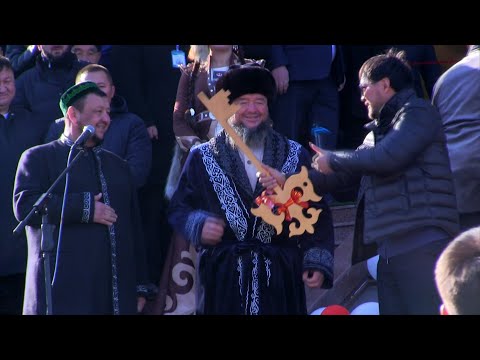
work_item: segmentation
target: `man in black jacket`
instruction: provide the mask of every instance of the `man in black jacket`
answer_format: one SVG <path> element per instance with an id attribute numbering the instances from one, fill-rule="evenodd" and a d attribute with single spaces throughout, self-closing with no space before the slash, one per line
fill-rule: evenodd
<path id="1" fill-rule="evenodd" d="M 152 166 L 146 183 L 140 190 L 139 199 L 143 225 L 146 236 L 150 278 L 153 282 L 158 283 L 171 236 L 171 228 L 166 220 L 164 191 L 171 160 L 173 145 L 175 141 L 172 125 L 172 111 L 174 106 L 177 87 L 181 72 L 177 67 L 172 67 L 172 55 L 171 51 L 176 49 L 176 45 L 113 45 L 111 53 L 111 73 L 115 81 L 117 92 L 126 98 L 130 111 L 138 115 L 144 121 L 151 139 L 152 149 Z M 179 49 L 185 53 L 188 47 L 180 44 Z"/>
<path id="2" fill-rule="evenodd" d="M 366 245 L 376 245 L 380 256 L 378 264 L 378 285 L 380 314 L 438 314 L 440 299 L 435 286 L 433 274 L 434 265 L 440 253 L 447 244 L 459 231 L 457 207 L 445 138 L 438 112 L 426 101 L 417 97 L 413 88 L 413 75 L 403 53 L 390 51 L 385 55 L 374 56 L 364 63 L 359 73 L 362 102 L 368 107 L 368 117 L 374 121 L 368 125 L 371 131 L 360 148 L 355 151 L 331 152 L 320 150 L 313 160 L 313 167 L 319 171 L 313 181 L 323 185 L 335 178 L 339 184 L 356 177 L 361 179 L 354 249 Z"/>
<path id="3" fill-rule="evenodd" d="M 377 277 L 380 314 L 437 314 L 441 303 L 434 281 L 433 271 L 437 258 L 448 243 L 459 231 L 457 206 L 445 137 L 439 114 L 430 103 L 417 97 L 413 88 L 413 75 L 403 52 L 390 51 L 386 54 L 375 56 L 367 60 L 360 69 L 359 76 L 362 101 L 368 108 L 368 115 L 373 121 L 367 125 L 370 130 L 362 145 L 356 151 L 327 151 L 313 147 L 317 153 L 314 157 L 312 166 L 317 169 L 309 174 L 319 193 L 341 189 L 360 182 L 352 259 L 354 263 L 367 259 L 378 251 L 379 257 Z"/>

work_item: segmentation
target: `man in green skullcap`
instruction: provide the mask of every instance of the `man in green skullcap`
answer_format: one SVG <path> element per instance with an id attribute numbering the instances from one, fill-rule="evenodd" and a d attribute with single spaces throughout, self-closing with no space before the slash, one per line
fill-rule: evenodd
<path id="1" fill-rule="evenodd" d="M 84 82 L 71 87 L 60 98 L 60 108 L 65 117 L 65 129 L 60 139 L 27 150 L 19 160 L 14 189 L 14 209 L 16 218 L 20 221 L 25 218 L 41 194 L 45 192 L 64 169 L 70 152 L 75 156 L 81 149 L 73 145 L 82 133 L 85 126 L 92 125 L 95 133 L 85 141 L 83 154 L 69 173 L 69 183 L 63 219 L 61 241 L 57 243 L 65 179 L 57 186 L 47 204 L 49 224 L 57 225 L 53 237 L 59 249 L 53 252 L 59 256 L 52 263 L 52 314 L 134 314 L 142 310 L 147 292 L 146 261 L 135 187 L 127 163 L 114 154 L 101 148 L 101 143 L 110 123 L 110 105 L 105 93 L 92 82 Z M 46 314 L 43 256 L 40 247 L 42 236 L 40 227 L 41 215 L 35 214 L 26 227 L 28 246 L 28 256 L 25 293 L 23 314 Z"/>

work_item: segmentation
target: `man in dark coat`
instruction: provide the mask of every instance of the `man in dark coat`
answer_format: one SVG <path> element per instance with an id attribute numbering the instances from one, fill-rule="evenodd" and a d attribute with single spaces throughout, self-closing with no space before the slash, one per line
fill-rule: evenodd
<path id="1" fill-rule="evenodd" d="M 197 314 L 261 314 L 306 314 L 305 286 L 331 288 L 333 281 L 333 228 L 331 214 L 325 201 L 315 202 L 311 206 L 323 209 L 312 233 L 289 237 L 288 224 L 278 236 L 274 228 L 262 219 L 252 214 L 250 210 L 256 198 L 262 194 L 263 188 L 257 181 L 255 168 L 243 153 L 239 152 L 231 137 L 224 130 L 210 141 L 192 149 L 187 159 L 179 185 L 171 200 L 169 220 L 173 228 L 199 249 L 198 272 Z M 296 142 L 288 139 L 272 129 L 268 112 L 268 105 L 275 96 L 275 80 L 268 70 L 254 65 L 244 65 L 227 72 L 217 83 L 216 87 L 231 90 L 230 100 L 241 107 L 229 121 L 258 159 L 267 165 L 287 173 L 298 172 L 302 166 L 309 166 L 310 154 Z"/>
<path id="2" fill-rule="evenodd" d="M 303 146 L 308 146 L 308 140 L 314 141 L 328 149 L 336 149 L 339 120 L 339 96 L 338 91 L 342 88 L 345 81 L 342 51 L 341 47 L 336 45 L 271 45 L 271 66 L 279 95 L 272 107 L 272 115 L 275 120 L 274 126 L 277 131 L 291 139 L 300 142 Z"/>
<path id="3" fill-rule="evenodd" d="M 40 53 L 40 50 L 38 45 L 6 45 L 5 57 L 8 57 L 12 64 L 16 78 L 24 72 L 29 69 L 35 66 L 36 58 Z"/>
<path id="4" fill-rule="evenodd" d="M 361 181 L 360 186 L 354 239 L 353 262 L 364 260 L 374 255 L 377 247 L 379 256 L 377 278 L 380 314 L 438 314 L 440 299 L 434 282 L 433 271 L 437 258 L 448 243 L 459 231 L 458 211 L 444 132 L 439 114 L 433 106 L 423 99 L 418 98 L 413 87 L 413 76 L 404 53 L 390 50 L 387 54 L 372 57 L 363 64 L 359 72 L 361 99 L 368 109 L 368 115 L 373 121 L 367 125 L 371 131 L 365 139 L 363 145 L 354 151 L 337 151 L 331 152 L 316 148 L 312 166 L 319 171 L 310 174 L 315 185 L 323 191 L 331 191 Z"/>
<path id="5" fill-rule="evenodd" d="M 27 257 L 27 250 L 25 232 L 21 233 L 16 239 L 13 235 L 13 230 L 17 225 L 12 206 L 12 196 L 15 173 L 20 155 L 28 148 L 42 143 L 42 131 L 32 119 L 29 112 L 21 108 L 14 108 L 10 106 L 15 93 L 15 81 L 13 67 L 7 58 L 0 56 L 0 167 L 0 280 L 0 314 L 18 315 L 22 313 L 23 298 Z"/>
<path id="6" fill-rule="evenodd" d="M 63 218 L 63 232 L 56 248 L 57 258 L 50 264 L 53 270 L 52 293 L 52 314 L 134 314 L 143 309 L 147 287 L 145 255 L 135 188 L 128 165 L 123 159 L 99 146 L 110 124 L 108 97 L 92 82 L 84 82 L 71 87 L 61 96 L 60 107 L 65 116 L 65 131 L 60 139 L 28 150 L 21 157 L 17 171 L 14 190 L 14 207 L 15 215 L 19 221 L 25 218 L 40 195 L 44 193 L 65 167 L 70 151 L 74 157 L 79 151 L 78 147 L 73 148 L 74 142 L 81 135 L 83 126 L 92 125 L 95 130 L 94 135 L 85 142 L 85 151 L 71 171 Z M 28 259 L 23 314 L 46 314 L 44 272 L 41 244 L 41 217 L 35 214 L 26 226 L 28 245 Z M 59 225 L 65 180 L 52 193 L 47 203 L 49 224 Z M 58 226 L 54 232 L 54 239 L 58 238 Z"/>
<path id="7" fill-rule="evenodd" d="M 139 197 L 143 228 L 145 233 L 148 261 L 148 269 L 150 277 L 155 283 L 159 282 L 161 273 L 171 237 L 171 229 L 166 219 L 166 203 L 164 192 L 171 161 L 175 139 L 172 126 L 172 111 L 174 106 L 177 87 L 181 73 L 178 67 L 172 67 L 172 55 L 171 51 L 176 49 L 176 45 L 112 45 L 110 70 L 118 92 L 126 99 L 130 111 L 136 114 L 144 121 L 152 143 L 152 163 L 151 170 L 146 183 L 140 190 Z M 188 46 L 180 45 L 178 49 L 187 52 Z"/>
<path id="8" fill-rule="evenodd" d="M 89 63 L 83 62 L 79 62 L 74 54 L 70 52 L 71 45 L 38 45 L 41 55 L 36 57 L 35 66 L 21 74 L 16 81 L 17 91 L 14 99 L 13 104 L 21 106 L 32 112 L 32 116 L 33 120 L 43 125 L 45 135 L 51 123 L 62 115 L 58 107 L 58 102 L 62 93 L 74 84 L 75 77 L 78 71 Z"/>

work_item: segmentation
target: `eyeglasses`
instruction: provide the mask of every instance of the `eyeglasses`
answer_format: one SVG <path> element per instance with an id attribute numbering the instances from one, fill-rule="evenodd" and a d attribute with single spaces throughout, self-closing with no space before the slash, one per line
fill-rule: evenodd
<path id="1" fill-rule="evenodd" d="M 376 80 L 376 82 L 361 84 L 359 84 L 360 93 L 363 95 L 365 91 L 368 87 L 376 84 L 377 82 Z"/>

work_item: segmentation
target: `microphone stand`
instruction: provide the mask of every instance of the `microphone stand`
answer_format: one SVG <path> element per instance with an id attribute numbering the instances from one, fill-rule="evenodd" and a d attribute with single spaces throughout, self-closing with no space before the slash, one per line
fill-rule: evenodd
<path id="1" fill-rule="evenodd" d="M 20 235 L 30 219 L 35 214 L 42 214 L 41 252 L 44 263 L 45 291 L 46 301 L 46 315 L 53 315 L 52 298 L 52 288 L 50 264 L 50 256 L 54 249 L 55 245 L 53 239 L 53 233 L 56 226 L 48 223 L 48 201 L 52 196 L 52 192 L 63 178 L 66 175 L 79 159 L 84 152 L 84 148 L 82 147 L 74 158 L 62 172 L 46 192 L 41 195 L 32 207 L 31 211 L 28 214 L 16 227 L 13 231 L 14 236 Z"/>

